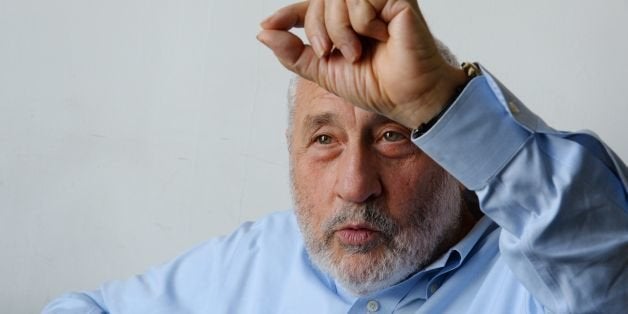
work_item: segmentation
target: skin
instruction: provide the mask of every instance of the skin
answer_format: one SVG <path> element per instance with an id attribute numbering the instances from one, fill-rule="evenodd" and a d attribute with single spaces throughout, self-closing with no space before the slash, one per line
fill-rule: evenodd
<path id="1" fill-rule="evenodd" d="M 430 238 L 417 240 L 430 242 L 419 256 L 410 256 L 413 266 L 400 278 L 392 277 L 392 282 L 385 281 L 386 285 L 394 284 L 434 260 L 462 238 L 476 222 L 459 197 L 450 210 L 456 214 L 440 228 L 432 228 L 423 218 L 419 226 L 408 223 L 416 211 L 423 211 L 417 215 L 435 214 L 435 209 L 421 207 L 425 204 L 433 204 L 435 195 L 435 183 L 445 179 L 455 181 L 453 188 L 457 194 L 464 188 L 409 140 L 409 129 L 381 115 L 363 110 L 310 82 L 301 80 L 298 84 L 290 153 L 294 188 L 297 200 L 297 214 L 301 228 L 306 237 L 311 237 L 318 244 L 329 241 L 328 252 L 341 269 L 339 273 L 349 273 L 354 281 L 364 280 L 361 274 L 374 270 L 365 265 L 384 258 L 384 252 L 391 249 L 389 245 L 391 238 L 363 220 L 353 220 L 341 223 L 333 228 L 333 233 L 326 235 L 325 227 L 343 210 L 355 210 L 369 204 L 377 204 L 377 208 L 397 226 L 400 233 L 407 232 L 409 228 L 422 229 L 412 237 Z M 364 294 L 371 291 L 353 291 L 357 294 Z"/>
<path id="2" fill-rule="evenodd" d="M 388 195 L 397 202 L 403 203 L 405 198 L 414 195 L 413 189 L 423 184 L 439 167 L 426 155 L 421 152 L 408 138 L 409 130 L 405 127 L 382 116 L 363 110 L 309 82 L 299 82 L 297 89 L 297 105 L 294 118 L 296 122 L 292 137 L 291 154 L 296 176 L 309 179 L 300 181 L 305 190 L 313 192 L 312 196 L 332 209 L 339 202 L 363 203 L 370 199 Z M 315 117 L 321 117 L 326 115 L 334 118 L 334 122 L 328 121 L 310 125 L 308 121 Z M 395 209 L 400 204 L 391 204 Z M 392 212 L 393 216 L 400 214 Z M 333 192 L 329 193 L 330 187 Z"/>
<path id="3" fill-rule="evenodd" d="M 290 5 L 279 10 L 260 23 L 263 29 L 256 38 L 273 51 L 278 60 L 288 69 L 361 108 L 387 117 L 409 128 L 415 128 L 438 114 L 461 86 L 468 81 L 463 71 L 446 63 L 438 52 L 435 42 L 415 1 L 383 0 L 311 0 Z M 294 27 L 304 27 L 307 36 L 312 45 L 307 45 L 288 31 Z"/>
<path id="4" fill-rule="evenodd" d="M 417 3 L 409 0 L 310 0 L 281 8 L 261 23 L 262 30 L 256 38 L 271 50 L 283 66 L 312 83 L 304 83 L 298 88 L 291 148 L 292 174 L 297 203 L 297 214 L 302 228 L 309 227 L 304 236 L 315 240 L 310 247 L 326 242 L 336 265 L 344 265 L 343 272 L 366 270 L 360 266 L 382 258 L 389 239 L 367 224 L 344 222 L 326 237 L 323 228 L 340 211 L 355 211 L 358 206 L 375 202 L 394 225 L 403 230 L 422 230 L 413 235 L 418 245 L 429 236 L 431 242 L 417 258 L 417 268 L 433 260 L 467 233 L 476 221 L 462 203 L 457 206 L 445 206 L 447 211 L 437 211 L 443 206 L 435 201 L 448 191 L 433 192 L 449 175 L 409 141 L 410 130 L 435 117 L 468 80 L 463 71 L 449 65 L 440 55 Z M 310 46 L 289 31 L 294 27 L 304 27 Z M 423 225 L 419 216 L 412 227 L 408 222 L 412 212 L 425 214 Z M 447 186 L 452 191 L 461 191 L 460 185 Z M 438 236 L 431 240 L 432 232 L 438 231 Z M 361 280 L 357 275 L 347 280 Z M 437 204 L 430 208 L 420 204 Z M 356 293 L 368 292 L 367 287 Z M 444 220 L 438 220 L 442 216 L 450 216 Z"/>

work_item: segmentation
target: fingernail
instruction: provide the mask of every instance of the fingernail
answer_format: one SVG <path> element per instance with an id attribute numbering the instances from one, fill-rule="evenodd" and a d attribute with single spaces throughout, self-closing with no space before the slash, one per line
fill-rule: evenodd
<path id="1" fill-rule="evenodd" d="M 357 56 L 356 57 L 356 53 L 354 50 L 350 45 L 344 44 L 339 47 L 344 57 L 348 60 L 352 62 L 354 62 Z"/>
<path id="2" fill-rule="evenodd" d="M 312 46 L 316 55 L 320 58 L 324 56 L 324 50 L 322 41 L 318 36 L 314 36 L 313 38 L 312 36 Z"/>

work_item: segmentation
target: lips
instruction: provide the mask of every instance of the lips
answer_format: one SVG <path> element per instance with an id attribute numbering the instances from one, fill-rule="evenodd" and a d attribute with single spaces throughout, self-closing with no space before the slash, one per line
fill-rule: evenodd
<path id="1" fill-rule="evenodd" d="M 368 244 L 377 238 L 378 231 L 364 224 L 356 224 L 354 225 L 347 225 L 340 228 L 335 232 L 336 236 L 341 243 L 345 245 L 352 246 L 360 246 Z"/>

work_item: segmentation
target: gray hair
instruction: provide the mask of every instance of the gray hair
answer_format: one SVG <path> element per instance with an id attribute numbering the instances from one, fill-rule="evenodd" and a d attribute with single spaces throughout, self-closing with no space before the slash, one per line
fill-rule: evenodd
<path id="1" fill-rule="evenodd" d="M 297 86 L 300 78 L 298 75 L 294 74 L 290 79 L 288 87 L 287 97 L 288 107 L 288 126 L 287 130 L 288 142 L 288 148 L 290 149 L 291 144 L 291 140 L 293 128 L 295 105 L 296 100 Z M 437 48 L 439 52 L 445 61 L 450 65 L 456 68 L 460 68 L 461 67 L 455 55 L 451 51 L 443 42 L 436 38 L 434 38 Z"/>

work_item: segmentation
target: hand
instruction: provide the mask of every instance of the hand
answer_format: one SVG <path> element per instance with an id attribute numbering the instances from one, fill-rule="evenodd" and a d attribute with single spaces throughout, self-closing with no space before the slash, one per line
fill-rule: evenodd
<path id="1" fill-rule="evenodd" d="M 290 5 L 280 9 L 261 23 L 262 29 L 257 38 L 272 50 L 280 62 L 288 69 L 362 108 L 381 114 L 410 128 L 414 128 L 438 114 L 455 93 L 457 88 L 465 83 L 467 79 L 463 71 L 447 64 L 439 53 L 416 2 L 399 0 L 311 0 Z M 294 27 L 305 27 L 305 32 L 311 45 L 306 45 L 296 36 L 288 31 Z"/>

